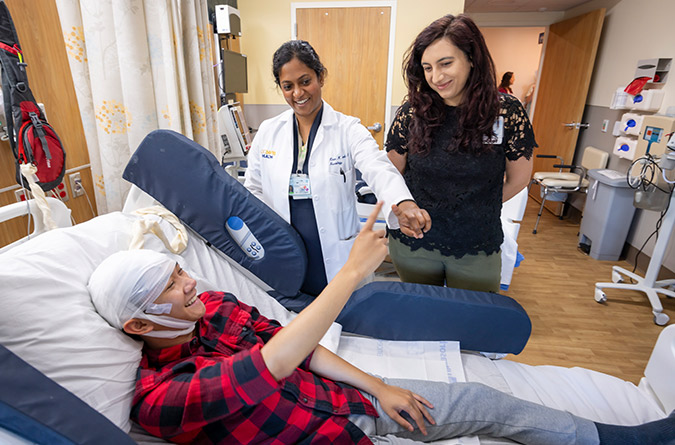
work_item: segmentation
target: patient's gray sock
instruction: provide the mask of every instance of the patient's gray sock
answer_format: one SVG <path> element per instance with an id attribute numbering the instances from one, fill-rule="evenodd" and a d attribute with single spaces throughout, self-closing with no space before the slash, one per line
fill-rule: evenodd
<path id="1" fill-rule="evenodd" d="M 641 445 L 645 444 L 656 445 L 671 445 L 675 444 L 675 410 L 668 417 L 660 420 L 634 426 L 623 426 L 595 423 L 598 433 L 601 445 Z"/>

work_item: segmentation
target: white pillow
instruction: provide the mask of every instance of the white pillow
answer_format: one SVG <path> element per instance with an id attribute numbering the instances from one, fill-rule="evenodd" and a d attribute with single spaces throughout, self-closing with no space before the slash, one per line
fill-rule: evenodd
<path id="1" fill-rule="evenodd" d="M 129 416 L 135 383 L 136 372 L 141 355 L 141 344 L 108 324 L 95 310 L 86 287 L 89 277 L 97 265 L 106 257 L 119 250 L 126 249 L 131 239 L 131 226 L 135 217 L 117 212 L 98 217 L 74 227 L 50 231 L 0 255 L 0 343 L 46 375 L 79 397 L 126 432 L 130 430 Z"/>

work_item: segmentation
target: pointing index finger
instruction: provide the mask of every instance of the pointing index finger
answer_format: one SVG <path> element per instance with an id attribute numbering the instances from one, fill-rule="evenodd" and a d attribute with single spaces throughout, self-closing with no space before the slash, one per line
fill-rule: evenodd
<path id="1" fill-rule="evenodd" d="M 378 201 L 373 210 L 369 216 L 362 229 L 363 231 L 368 230 L 372 230 L 383 204 L 383 201 Z"/>

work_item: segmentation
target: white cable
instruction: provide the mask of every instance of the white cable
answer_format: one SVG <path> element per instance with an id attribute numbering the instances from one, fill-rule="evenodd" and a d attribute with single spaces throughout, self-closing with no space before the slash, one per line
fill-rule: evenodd
<path id="1" fill-rule="evenodd" d="M 92 217 L 96 217 L 96 214 L 93 208 L 93 206 L 88 196 L 86 189 L 85 190 L 84 187 L 82 189 L 86 198 L 92 214 Z"/>
<path id="2" fill-rule="evenodd" d="M 27 234 L 26 239 L 30 241 L 30 224 L 32 216 L 32 214 L 30 208 L 29 198 L 28 194 L 29 192 L 27 188 L 25 186 L 23 181 L 24 179 L 23 175 L 19 174 L 21 185 L 20 191 L 22 189 L 23 189 L 25 194 L 25 198 L 27 210 L 27 228 L 26 226 Z"/>
<path id="3" fill-rule="evenodd" d="M 669 184 L 675 184 L 675 180 L 672 181 L 667 179 L 666 175 L 666 171 L 664 168 L 662 171 L 662 177 L 665 182 Z"/>

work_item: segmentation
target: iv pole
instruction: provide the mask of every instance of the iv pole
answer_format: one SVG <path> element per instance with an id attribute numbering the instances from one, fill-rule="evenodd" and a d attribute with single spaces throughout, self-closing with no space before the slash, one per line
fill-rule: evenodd
<path id="1" fill-rule="evenodd" d="M 595 300 L 599 303 L 607 302 L 607 295 L 601 290 L 605 288 L 618 289 L 629 289 L 644 292 L 647 296 L 651 305 L 655 324 L 663 326 L 669 322 L 669 316 L 663 312 L 663 307 L 659 299 L 659 293 L 671 298 L 675 298 L 675 279 L 661 280 L 657 279 L 667 248 L 675 227 L 675 192 L 670 198 L 669 206 L 661 227 L 661 233 L 657 241 L 644 278 L 616 265 L 612 267 L 612 283 L 595 283 Z M 622 275 L 632 278 L 636 283 L 624 283 Z M 675 153 L 666 154 L 668 160 L 675 161 Z"/>

